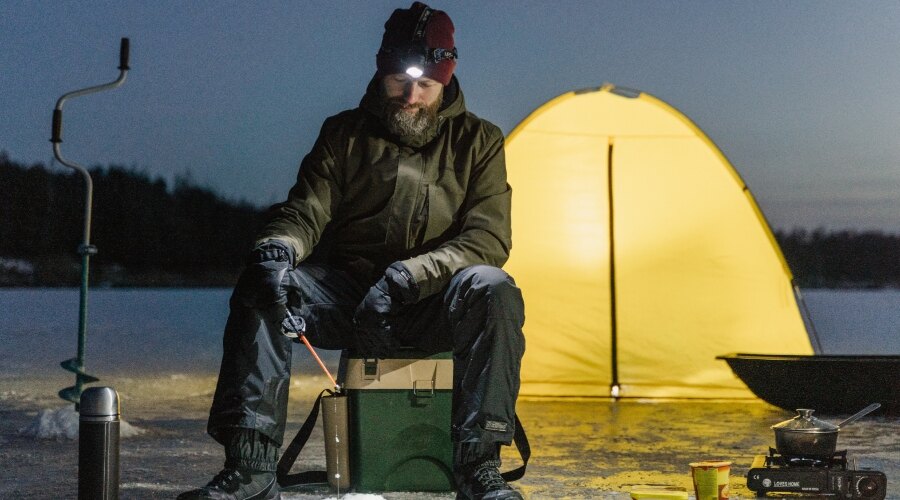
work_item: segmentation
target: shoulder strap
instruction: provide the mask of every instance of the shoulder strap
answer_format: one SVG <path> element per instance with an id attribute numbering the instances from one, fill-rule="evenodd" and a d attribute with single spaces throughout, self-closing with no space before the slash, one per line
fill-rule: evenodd
<path id="1" fill-rule="evenodd" d="M 289 474 L 292 467 L 309 438 L 318 418 L 320 401 L 325 392 L 332 393 L 326 389 L 319 394 L 314 403 L 311 411 L 306 420 L 279 460 L 276 473 L 279 486 L 286 487 L 303 484 L 318 483 L 327 483 L 327 476 L 326 471 L 318 470 L 309 471 L 293 474 Z"/>
<path id="2" fill-rule="evenodd" d="M 524 476 L 529 458 L 531 453 L 530 446 L 524 429 L 517 414 L 515 416 L 515 429 L 513 438 L 514 442 L 523 462 L 521 466 L 513 470 L 502 473 L 503 479 L 509 482 L 516 481 Z"/>

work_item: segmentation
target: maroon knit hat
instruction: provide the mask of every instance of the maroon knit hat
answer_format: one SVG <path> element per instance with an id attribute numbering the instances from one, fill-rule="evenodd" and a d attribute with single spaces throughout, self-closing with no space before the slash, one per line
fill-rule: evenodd
<path id="1" fill-rule="evenodd" d="M 448 15 L 443 11 L 432 9 L 423 3 L 416 1 L 407 9 L 396 9 L 386 23 L 381 46 L 376 58 L 377 74 L 380 78 L 389 74 L 404 73 L 412 63 L 424 70 L 424 76 L 448 85 L 456 65 L 457 54 L 454 43 L 454 26 Z"/>

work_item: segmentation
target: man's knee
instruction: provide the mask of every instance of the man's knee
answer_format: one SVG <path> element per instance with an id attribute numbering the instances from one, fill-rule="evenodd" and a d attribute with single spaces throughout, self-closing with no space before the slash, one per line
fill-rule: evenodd
<path id="1" fill-rule="evenodd" d="M 497 317 L 524 321 L 524 306 L 521 291 L 516 285 L 514 279 L 502 269 L 493 266 L 483 265 L 475 265 L 461 271 L 461 278 L 468 284 L 467 293 L 462 294 L 475 301 L 484 303 L 486 307 L 485 312 L 490 317 Z M 469 304 L 470 307 L 476 304 Z"/>

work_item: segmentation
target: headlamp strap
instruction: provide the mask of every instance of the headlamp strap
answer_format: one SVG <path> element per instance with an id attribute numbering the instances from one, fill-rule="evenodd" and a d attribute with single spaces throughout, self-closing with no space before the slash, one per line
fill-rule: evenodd
<path id="1" fill-rule="evenodd" d="M 425 34 L 425 29 L 434 9 L 426 6 L 423 10 L 415 27 L 413 35 L 413 41 L 419 41 L 424 40 Z"/>
<path id="2" fill-rule="evenodd" d="M 413 42 L 420 42 L 424 47 L 425 30 L 428 22 L 434 11 L 431 7 L 425 6 L 417 22 L 413 35 Z M 451 49 L 437 48 L 426 49 L 426 57 L 429 63 L 437 63 L 445 59 L 449 60 L 458 59 L 457 49 L 455 47 Z"/>

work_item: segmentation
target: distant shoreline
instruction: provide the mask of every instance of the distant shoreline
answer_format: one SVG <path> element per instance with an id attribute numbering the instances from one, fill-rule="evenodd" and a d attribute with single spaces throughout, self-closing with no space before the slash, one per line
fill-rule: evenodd
<path id="1" fill-rule="evenodd" d="M 166 283 L 154 282 L 152 283 L 124 283 L 120 284 L 94 283 L 89 284 L 89 290 L 124 290 L 133 289 L 140 290 L 163 289 L 182 289 L 186 290 L 193 289 L 232 289 L 235 284 L 211 283 Z M 864 291 L 893 291 L 900 292 L 900 285 L 888 285 L 878 286 L 862 284 L 846 284 L 837 286 L 797 286 L 802 290 Z M 80 288 L 80 283 L 62 284 L 19 284 L 1 283 L 0 291 L 22 289 L 76 289 Z"/>

